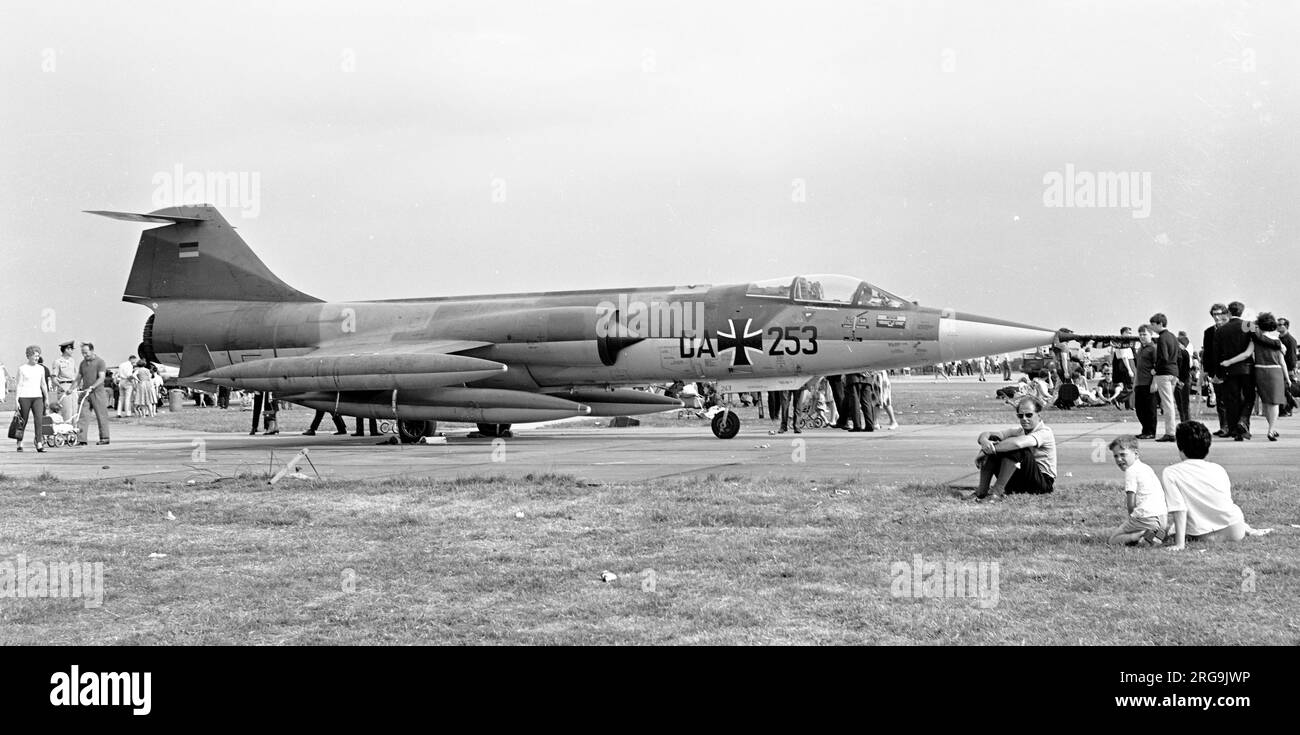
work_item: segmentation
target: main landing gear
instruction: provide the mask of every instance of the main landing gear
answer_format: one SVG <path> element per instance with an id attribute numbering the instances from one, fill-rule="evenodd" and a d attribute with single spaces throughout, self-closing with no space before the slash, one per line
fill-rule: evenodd
<path id="1" fill-rule="evenodd" d="M 409 420 L 399 420 L 397 424 L 397 432 L 402 443 L 418 443 L 421 438 L 436 435 L 436 421 Z"/>

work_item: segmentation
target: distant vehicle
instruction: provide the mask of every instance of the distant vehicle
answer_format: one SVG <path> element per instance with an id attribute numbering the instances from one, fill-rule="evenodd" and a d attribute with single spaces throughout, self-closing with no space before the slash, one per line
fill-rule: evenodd
<path id="1" fill-rule="evenodd" d="M 1035 375 L 1044 369 L 1052 370 L 1055 365 L 1054 360 L 1050 357 L 1044 357 L 1037 354 L 1039 353 L 1026 353 L 1022 356 L 1020 370 L 1025 373 L 1031 375 Z"/>

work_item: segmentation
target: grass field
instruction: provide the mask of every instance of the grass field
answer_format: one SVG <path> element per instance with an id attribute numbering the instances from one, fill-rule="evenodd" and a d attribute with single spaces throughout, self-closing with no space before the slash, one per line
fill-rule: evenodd
<path id="1" fill-rule="evenodd" d="M 1107 547 L 1100 537 L 1122 517 L 1118 485 L 1076 486 L 1045 498 L 1017 497 L 993 508 L 957 500 L 944 487 L 829 485 L 809 478 L 756 482 L 720 478 L 592 487 L 567 477 L 545 476 L 525 479 L 357 484 L 295 482 L 270 488 L 258 476 L 190 487 L 0 480 L 0 569 L 21 554 L 33 562 L 104 562 L 106 592 L 102 607 L 86 609 L 80 599 L 0 599 L 0 644 L 300 644 L 513 643 L 542 644 L 753 643 L 1291 645 L 1300 643 L 1300 571 L 1295 488 L 1291 483 L 1251 483 L 1234 490 L 1252 524 L 1278 527 L 1274 534 L 1233 545 L 1176 552 Z M 996 598 L 899 597 L 895 564 L 914 562 L 917 553 L 926 561 L 997 563 Z M 601 582 L 606 569 L 619 578 Z"/>
<path id="2" fill-rule="evenodd" d="M 1118 473 L 1114 484 L 1071 485 L 1046 498 L 1015 498 L 992 508 L 958 500 L 943 486 L 829 483 L 807 475 L 782 480 L 682 479 L 594 486 L 564 476 L 449 481 L 415 480 L 358 483 L 289 481 L 268 489 L 264 477 L 250 476 L 198 485 L 72 483 L 49 476 L 0 482 L 0 596 L 14 585 L 4 570 L 21 556 L 30 562 L 103 562 L 106 589 L 102 607 L 85 607 L 82 600 L 0 597 L 0 644 L 298 644 L 513 643 L 544 644 L 749 643 L 1293 645 L 1300 643 L 1300 529 L 1295 481 L 1238 484 L 1233 494 L 1253 525 L 1276 528 L 1273 534 L 1234 545 L 1173 551 L 1109 548 L 1102 539 L 1123 517 Z M 998 383 L 934 383 L 921 379 L 895 383 L 900 423 L 1009 423 L 1010 410 L 991 396 Z M 180 413 L 124 421 L 219 432 L 246 432 L 249 412 L 187 408 Z M 937 580 L 925 563 L 972 564 L 968 587 L 912 585 Z M 1055 413 L 1048 421 L 1115 421 L 1118 411 Z M 312 412 L 299 408 L 280 415 L 284 432 L 302 431 Z M 672 413 L 647 418 L 647 423 L 681 424 Z"/>

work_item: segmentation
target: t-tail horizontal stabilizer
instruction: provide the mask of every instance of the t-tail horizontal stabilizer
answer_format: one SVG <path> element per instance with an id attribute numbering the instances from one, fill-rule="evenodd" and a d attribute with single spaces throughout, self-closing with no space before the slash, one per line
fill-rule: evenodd
<path id="1" fill-rule="evenodd" d="M 145 214 L 95 210 L 82 210 L 86 213 L 98 215 L 113 219 L 142 223 L 172 224 L 200 222 L 204 221 L 202 218 L 156 214 Z"/>

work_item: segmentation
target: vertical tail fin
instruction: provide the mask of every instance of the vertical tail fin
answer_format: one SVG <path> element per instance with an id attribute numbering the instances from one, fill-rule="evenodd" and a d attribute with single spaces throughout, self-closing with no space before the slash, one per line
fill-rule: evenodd
<path id="1" fill-rule="evenodd" d="M 164 208 L 148 214 L 96 211 L 90 213 L 127 221 L 167 224 L 142 233 L 123 297 L 124 301 L 142 304 L 161 299 L 191 299 L 316 302 L 321 301 L 289 286 L 271 272 L 214 207 L 207 205 L 195 205 Z"/>

